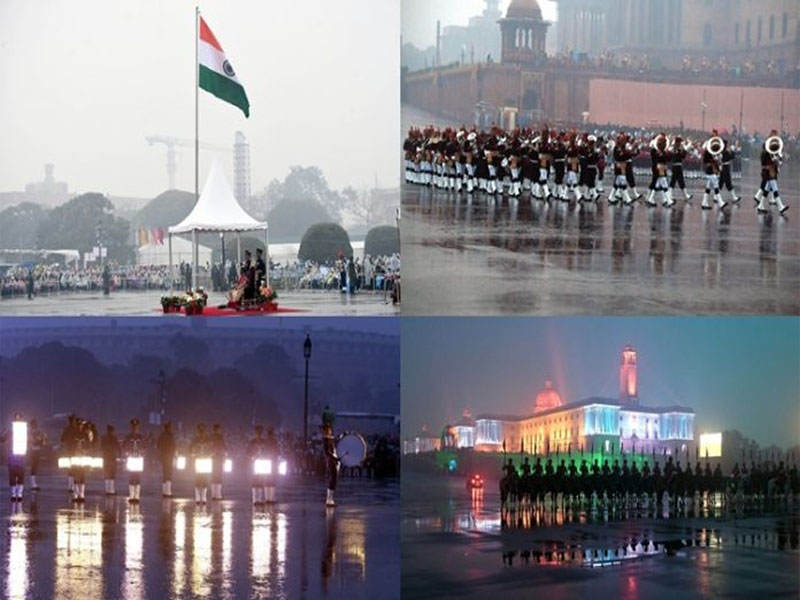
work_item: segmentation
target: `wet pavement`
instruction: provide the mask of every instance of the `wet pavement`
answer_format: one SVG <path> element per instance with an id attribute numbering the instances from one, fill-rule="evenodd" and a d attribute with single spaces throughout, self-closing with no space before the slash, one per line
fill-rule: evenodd
<path id="1" fill-rule="evenodd" d="M 738 518 L 721 513 L 667 518 L 557 511 L 519 522 L 516 517 L 501 519 L 499 495 L 494 484 L 488 482 L 486 490 L 470 494 L 465 488 L 463 478 L 413 474 L 403 471 L 402 544 L 402 598 L 517 596 L 528 597 L 534 590 L 549 597 L 640 598 L 751 597 L 797 598 L 800 588 L 797 566 L 800 562 L 800 506 Z"/>
<path id="2" fill-rule="evenodd" d="M 407 183 L 402 187 L 403 315 L 561 315 L 584 314 L 622 315 L 675 314 L 800 314 L 800 165 L 787 163 L 780 174 L 781 195 L 791 207 L 783 219 L 774 208 L 765 216 L 757 216 L 752 196 L 760 182 L 759 165 L 746 160 L 742 180 L 734 182 L 742 198 L 741 204 L 723 210 L 702 211 L 702 182 L 689 181 L 693 199 L 686 205 L 681 198 L 673 209 L 651 208 L 639 201 L 634 208 L 611 206 L 605 201 L 609 187 L 598 205 L 533 201 L 529 199 L 488 198 L 485 194 L 457 194 Z M 402 126 L 434 124 L 453 125 L 404 105 Z M 649 177 L 637 176 L 640 192 L 645 192 Z"/>
<path id="3" fill-rule="evenodd" d="M 0 487 L 0 515 L 3 530 L 0 536 L 0 597 L 7 598 L 367 598 L 395 598 L 399 596 L 399 484 L 395 481 L 380 483 L 368 479 L 340 481 L 335 509 L 324 508 L 325 491 L 323 482 L 295 482 L 278 489 L 276 506 L 255 508 L 250 504 L 250 487 L 244 479 L 225 485 L 226 500 L 199 507 L 190 499 L 192 491 L 190 480 L 175 482 L 176 499 L 161 500 L 159 479 L 146 479 L 140 506 L 130 506 L 123 496 L 105 498 L 101 479 L 92 480 L 88 486 L 85 507 L 76 506 L 68 500 L 65 477 L 42 477 L 42 491 L 27 494 L 20 511 L 9 504 L 7 486 Z M 125 486 L 119 477 L 117 492 Z"/>
<path id="4" fill-rule="evenodd" d="M 5 316 L 13 315 L 20 316 L 34 315 L 39 316 L 153 316 L 162 314 L 160 301 L 164 291 L 124 291 L 105 296 L 100 292 L 84 292 L 36 296 L 32 301 L 24 297 L 0 300 L 0 315 Z M 390 299 L 385 299 L 383 292 L 363 291 L 353 295 L 332 291 L 314 290 L 279 292 L 278 307 L 298 310 L 300 312 L 275 313 L 281 316 L 384 316 L 399 315 L 400 306 L 393 306 Z M 224 293 L 210 293 L 209 306 L 223 305 L 226 301 Z"/>

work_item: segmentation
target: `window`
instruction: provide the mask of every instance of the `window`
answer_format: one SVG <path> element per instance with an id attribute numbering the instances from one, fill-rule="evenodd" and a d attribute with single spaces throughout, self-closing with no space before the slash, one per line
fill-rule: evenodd
<path id="1" fill-rule="evenodd" d="M 775 20 L 774 16 L 770 16 L 769 27 L 769 39 L 772 40 L 774 39 L 775 27 Z"/>
<path id="2" fill-rule="evenodd" d="M 760 16 L 758 20 L 757 36 L 756 45 L 760 44 L 762 37 L 762 20 Z"/>
<path id="3" fill-rule="evenodd" d="M 751 42 L 751 23 L 749 19 L 746 24 L 746 41 L 749 45 Z"/>
<path id="4" fill-rule="evenodd" d="M 735 25 L 734 32 L 734 42 L 737 46 L 739 43 L 739 24 L 738 21 Z"/>
<path id="5" fill-rule="evenodd" d="M 712 42 L 712 27 L 711 23 L 705 23 L 703 30 L 703 42 L 705 46 L 711 46 Z"/>
<path id="6" fill-rule="evenodd" d="M 788 15 L 785 11 L 782 17 L 782 38 L 786 38 L 788 30 Z"/>

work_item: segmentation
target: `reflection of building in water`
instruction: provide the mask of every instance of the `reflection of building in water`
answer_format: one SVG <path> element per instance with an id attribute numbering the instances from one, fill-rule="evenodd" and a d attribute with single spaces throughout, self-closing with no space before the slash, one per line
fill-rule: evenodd
<path id="1" fill-rule="evenodd" d="M 193 540 L 191 574 L 191 591 L 195 596 L 208 597 L 211 592 L 212 552 L 212 538 L 211 517 L 205 513 L 196 510 L 193 517 L 192 542 Z"/>
<path id="2" fill-rule="evenodd" d="M 55 597 L 80 600 L 103 597 L 102 521 L 100 513 L 96 512 L 85 513 L 83 509 L 73 510 L 65 510 L 57 511 L 56 520 Z"/>
<path id="3" fill-rule="evenodd" d="M 29 597 L 28 546 L 29 516 L 21 512 L 10 515 L 9 521 L 9 536 L 8 557 L 5 592 L 7 598 L 11 600 L 21 600 Z"/>
<path id="4" fill-rule="evenodd" d="M 673 454 L 676 450 L 682 453 L 694 450 L 694 410 L 683 406 L 650 407 L 639 403 L 636 350 L 630 345 L 626 345 L 621 354 L 619 373 L 619 398 L 594 397 L 566 403 L 548 380 L 533 402 L 533 414 L 528 416 L 482 414 L 477 416 L 472 431 L 460 430 L 466 439 L 474 439 L 474 450 L 486 452 L 518 451 L 522 447 L 527 453 L 540 454 L 596 449 L 607 453 L 628 450 Z M 405 452 L 420 452 L 415 448 L 423 446 L 415 441 L 404 445 Z M 455 440 L 458 447 L 470 446 Z"/>
<path id="5" fill-rule="evenodd" d="M 125 524 L 125 570 L 123 586 L 123 594 L 126 599 L 145 598 L 143 572 L 143 522 L 142 517 L 137 507 L 129 506 Z"/>

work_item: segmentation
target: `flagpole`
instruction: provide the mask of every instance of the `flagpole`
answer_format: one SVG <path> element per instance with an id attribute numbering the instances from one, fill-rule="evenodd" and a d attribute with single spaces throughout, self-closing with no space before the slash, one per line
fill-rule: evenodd
<path id="1" fill-rule="evenodd" d="M 199 13 L 200 15 L 199 6 L 195 6 L 195 11 L 195 113 L 195 205 L 199 199 Z M 197 287 L 197 269 L 198 267 L 196 257 L 198 249 L 194 246 L 192 256 L 193 260 L 192 285 L 195 290 Z M 196 244 L 196 235 L 194 235 L 193 240 Z"/>

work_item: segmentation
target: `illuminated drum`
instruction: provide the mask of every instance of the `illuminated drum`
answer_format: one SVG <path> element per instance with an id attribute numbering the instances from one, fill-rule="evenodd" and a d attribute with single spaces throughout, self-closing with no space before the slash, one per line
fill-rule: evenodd
<path id="1" fill-rule="evenodd" d="M 363 437 L 356 433 L 350 432 L 343 435 L 337 443 L 336 448 L 338 456 L 342 465 L 346 467 L 356 467 L 361 465 L 365 459 L 367 446 Z"/>

